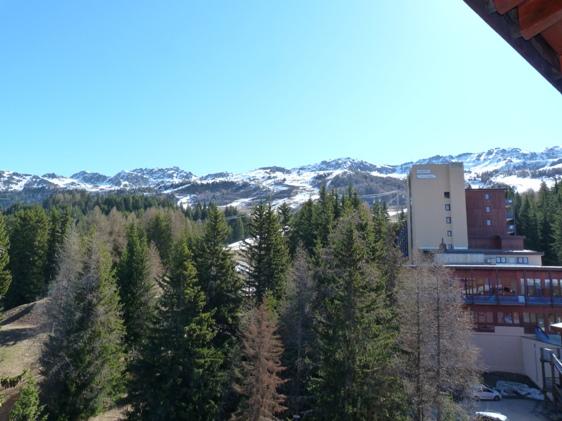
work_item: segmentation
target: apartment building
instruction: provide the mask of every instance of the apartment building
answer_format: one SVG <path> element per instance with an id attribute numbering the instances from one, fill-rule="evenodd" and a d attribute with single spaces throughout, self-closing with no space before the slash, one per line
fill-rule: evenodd
<path id="1" fill-rule="evenodd" d="M 465 193 L 464 171 L 462 162 L 443 165 L 415 165 L 411 170 L 408 178 L 409 196 L 408 229 L 409 237 L 408 248 L 409 256 L 413 259 L 417 252 L 435 252 L 443 248 L 451 250 L 468 250 L 468 238 Z"/>
<path id="2" fill-rule="evenodd" d="M 562 321 L 562 267 L 542 266 L 542 252 L 524 249 L 524 237 L 516 235 L 511 199 L 507 198 L 507 189 L 475 189 L 465 186 L 463 163 L 413 166 L 408 178 L 409 198 L 409 256 L 413 264 L 418 253 L 432 255 L 435 261 L 449 268 L 453 276 L 463 288 L 466 303 L 473 313 L 476 330 L 491 332 L 498 326 L 510 326 L 524 328 L 525 332 L 532 333 L 537 325 L 549 332 L 551 324 Z"/>

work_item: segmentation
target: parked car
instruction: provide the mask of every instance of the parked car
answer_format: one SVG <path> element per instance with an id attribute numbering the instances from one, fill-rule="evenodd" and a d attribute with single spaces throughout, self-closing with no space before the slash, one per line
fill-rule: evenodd
<path id="1" fill-rule="evenodd" d="M 472 394 L 473 399 L 482 400 L 493 400 L 497 401 L 501 399 L 502 395 L 497 390 L 490 388 L 483 384 L 479 384 L 474 387 Z"/>
<path id="2" fill-rule="evenodd" d="M 475 415 L 475 420 L 478 421 L 508 421 L 508 417 L 500 413 L 492 412 L 476 412 Z"/>

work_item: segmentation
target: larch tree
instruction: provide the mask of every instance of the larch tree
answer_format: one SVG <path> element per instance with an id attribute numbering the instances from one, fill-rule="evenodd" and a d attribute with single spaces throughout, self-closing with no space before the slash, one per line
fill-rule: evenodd
<path id="1" fill-rule="evenodd" d="M 427 261 L 420 257 L 415 267 L 403 269 L 400 278 L 398 298 L 398 312 L 400 324 L 399 342 L 402 353 L 401 365 L 402 369 L 401 375 L 406 392 L 412 405 L 414 419 L 419 421 L 427 419 L 444 419 L 452 413 L 463 414 L 463 408 L 453 402 L 453 396 L 470 389 L 477 379 L 477 351 L 471 340 L 472 323 L 469 312 L 464 308 L 461 288 L 446 269 Z"/>
<path id="2" fill-rule="evenodd" d="M 286 397 L 279 392 L 280 387 L 285 381 L 279 376 L 284 369 L 281 362 L 283 347 L 281 340 L 277 333 L 277 324 L 265 302 L 262 302 L 259 307 L 250 312 L 242 334 L 242 359 L 240 369 L 239 383 L 235 384 L 235 389 L 243 398 L 239 410 L 233 415 L 232 420 L 245 421 L 275 421 L 279 419 L 278 415 L 284 412 L 286 408 L 283 405 Z"/>

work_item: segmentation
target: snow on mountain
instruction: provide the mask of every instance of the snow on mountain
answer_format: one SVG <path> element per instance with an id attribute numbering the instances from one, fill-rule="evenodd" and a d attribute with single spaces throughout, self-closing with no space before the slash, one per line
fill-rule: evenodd
<path id="1" fill-rule="evenodd" d="M 291 169 L 276 166 L 266 167 L 243 173 L 222 172 L 198 177 L 177 167 L 148 169 L 142 168 L 120 172 L 112 176 L 92 172 L 82 171 L 67 177 L 51 173 L 40 176 L 0 170 L 0 193 L 35 191 L 80 190 L 96 192 L 130 190 L 148 193 L 162 193 L 174 195 L 183 207 L 202 201 L 248 208 L 259 200 L 270 200 L 274 206 L 285 203 L 295 207 L 310 199 L 318 198 L 319 187 L 345 189 L 351 183 L 363 198 L 393 200 L 397 206 L 405 202 L 405 177 L 413 164 L 464 162 L 466 180 L 475 187 L 487 187 L 501 185 L 511 186 L 520 191 L 537 190 L 543 181 L 551 185 L 557 177 L 562 177 L 562 147 L 556 146 L 540 152 L 524 151 L 518 148 L 496 148 L 482 152 L 443 156 L 439 155 L 397 165 L 377 165 L 361 160 L 346 158 L 324 161 Z"/>

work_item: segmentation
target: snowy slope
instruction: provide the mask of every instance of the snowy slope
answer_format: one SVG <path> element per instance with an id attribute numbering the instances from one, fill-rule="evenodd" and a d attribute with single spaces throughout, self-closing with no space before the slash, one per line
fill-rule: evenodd
<path id="1" fill-rule="evenodd" d="M 261 200 L 271 200 L 275 206 L 284 202 L 294 207 L 311 198 L 317 198 L 320 186 L 325 185 L 329 188 L 345 189 L 351 183 L 366 200 L 394 200 L 396 205 L 403 203 L 405 187 L 404 179 L 413 164 L 463 162 L 467 181 L 475 187 L 507 185 L 522 191 L 530 189 L 537 190 L 543 181 L 550 185 L 558 178 L 562 178 L 562 147 L 556 146 L 537 153 L 514 148 L 495 148 L 484 152 L 463 154 L 452 156 L 436 156 L 396 165 L 376 165 L 365 161 L 348 158 L 336 159 L 290 169 L 273 166 L 238 174 L 225 172 L 198 176 L 177 167 L 148 169 L 141 168 L 128 171 L 122 171 L 112 176 L 82 171 L 67 177 L 51 173 L 40 176 L 0 170 L 0 192 L 5 196 L 12 192 L 22 193 L 36 191 L 82 190 L 93 192 L 122 191 L 138 191 L 148 193 L 162 193 L 174 195 L 180 204 L 187 205 L 202 201 L 241 207 L 248 207 Z"/>

